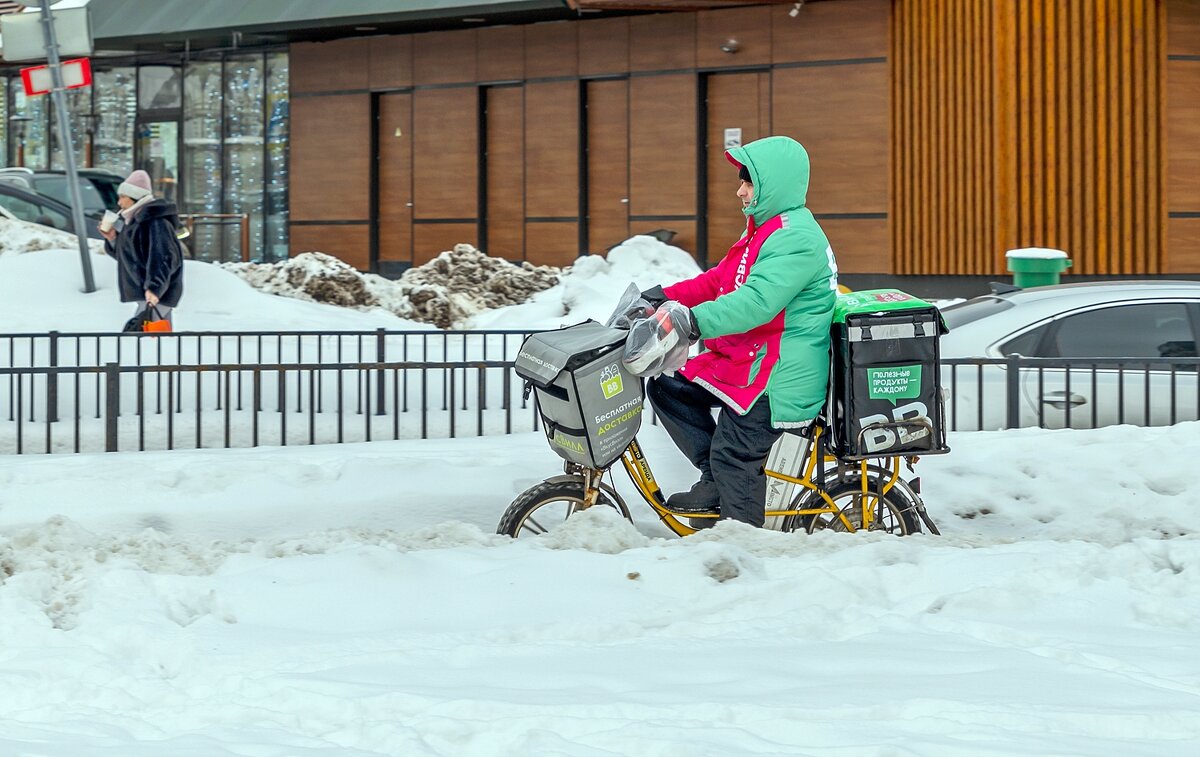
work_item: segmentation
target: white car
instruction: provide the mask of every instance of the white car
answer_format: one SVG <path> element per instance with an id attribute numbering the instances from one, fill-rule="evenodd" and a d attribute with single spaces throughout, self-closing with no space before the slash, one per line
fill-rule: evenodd
<path id="1" fill-rule="evenodd" d="M 1116 424 L 1163 425 L 1198 418 L 1197 360 L 1168 361 L 1164 358 L 1196 358 L 1200 318 L 1200 282 L 1152 280 L 1070 284 L 993 293 L 946 307 L 941 311 L 951 331 L 941 339 L 941 358 L 1002 358 L 1013 355 L 1030 358 L 1073 359 L 1068 363 L 1022 366 L 1019 376 L 1019 426 L 1089 428 Z M 949 428 L 957 430 L 995 429 L 1009 426 L 1007 370 L 1003 365 L 942 365 L 942 379 Z"/>

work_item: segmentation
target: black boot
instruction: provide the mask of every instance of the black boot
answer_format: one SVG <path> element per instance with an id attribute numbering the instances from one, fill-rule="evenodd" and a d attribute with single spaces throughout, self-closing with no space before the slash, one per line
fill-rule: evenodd
<path id="1" fill-rule="evenodd" d="M 666 504 L 668 509 L 678 512 L 714 512 L 718 510 L 720 501 L 718 488 L 713 480 L 702 478 L 687 491 L 674 494 L 667 499 Z"/>

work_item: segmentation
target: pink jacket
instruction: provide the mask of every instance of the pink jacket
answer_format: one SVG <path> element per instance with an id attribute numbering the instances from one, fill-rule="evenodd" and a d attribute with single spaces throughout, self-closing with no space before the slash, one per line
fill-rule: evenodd
<path id="1" fill-rule="evenodd" d="M 774 318 L 745 332 L 704 340 L 706 350 L 690 360 L 680 372 L 683 376 L 707 389 L 740 414 L 745 414 L 765 391 L 772 372 L 779 359 L 781 338 L 784 326 L 784 313 L 782 309 Z M 783 216 L 776 216 L 739 239 L 717 266 L 693 278 L 664 288 L 664 295 L 691 308 L 736 290 L 745 282 L 765 240 L 782 226 Z"/>

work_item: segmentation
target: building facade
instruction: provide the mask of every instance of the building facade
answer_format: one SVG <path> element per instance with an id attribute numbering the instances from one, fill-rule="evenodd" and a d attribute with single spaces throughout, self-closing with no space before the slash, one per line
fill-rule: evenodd
<path id="1" fill-rule="evenodd" d="M 793 135 L 808 148 L 813 165 L 809 204 L 832 240 L 843 272 L 871 276 L 1003 276 L 1005 250 L 1028 246 L 1064 248 L 1074 261 L 1073 275 L 1200 275 L 1200 4 L 1191 0 L 963 0 L 812 0 L 683 12 L 614 14 L 546 11 L 526 17 L 358 20 L 312 40 L 287 31 L 250 48 L 149 52 L 99 65 L 93 92 L 73 95 L 72 114 L 86 138 L 76 145 L 85 165 L 149 166 L 159 182 L 174 179 L 181 207 L 195 213 L 249 213 L 254 218 L 250 257 L 267 261 L 313 249 L 334 254 L 361 269 L 393 275 L 463 241 L 510 260 L 566 265 L 582 254 L 600 253 L 634 233 L 660 232 L 707 264 L 717 260 L 742 229 L 734 175 L 722 155 L 725 145 L 773 134 Z M 23 101 L 10 77 L 6 90 L 4 161 L 56 165 L 47 104 Z M 234 241 L 217 229 L 203 248 L 228 257 Z"/>

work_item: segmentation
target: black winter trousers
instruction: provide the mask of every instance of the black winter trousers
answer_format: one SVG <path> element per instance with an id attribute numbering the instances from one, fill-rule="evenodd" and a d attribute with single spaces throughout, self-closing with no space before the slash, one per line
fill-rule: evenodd
<path id="1" fill-rule="evenodd" d="M 764 524 L 764 509 L 766 482 L 762 467 L 772 446 L 783 432 L 772 427 L 769 398 L 763 395 L 745 416 L 739 415 L 706 389 L 682 377 L 664 374 L 647 382 L 647 394 L 664 427 L 676 445 L 700 471 L 701 478 L 715 481 L 719 493 L 721 519 L 732 519 L 760 527 Z M 715 406 L 721 409 L 715 420 L 711 411 Z"/>

